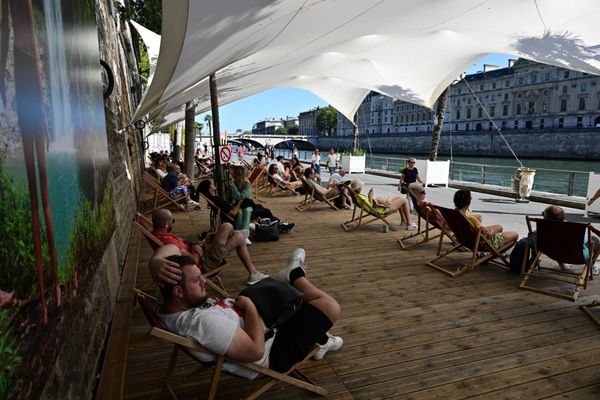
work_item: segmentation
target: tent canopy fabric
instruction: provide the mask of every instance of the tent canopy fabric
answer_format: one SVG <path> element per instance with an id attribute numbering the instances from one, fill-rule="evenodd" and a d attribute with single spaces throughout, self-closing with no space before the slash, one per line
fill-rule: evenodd
<path id="1" fill-rule="evenodd" d="M 152 117 L 167 115 L 191 99 L 197 99 L 197 113 L 210 109 L 208 76 L 216 73 L 219 104 L 226 104 L 271 88 L 290 87 L 307 89 L 332 105 L 351 120 L 364 97 L 371 90 L 408 102 L 431 107 L 443 90 L 468 67 L 489 53 L 499 53 L 600 75 L 600 1 L 596 0 L 445 0 L 256 0 L 185 1 L 168 2 L 163 0 L 163 31 L 160 54 L 154 78 L 136 112 L 134 121 L 148 114 Z"/>

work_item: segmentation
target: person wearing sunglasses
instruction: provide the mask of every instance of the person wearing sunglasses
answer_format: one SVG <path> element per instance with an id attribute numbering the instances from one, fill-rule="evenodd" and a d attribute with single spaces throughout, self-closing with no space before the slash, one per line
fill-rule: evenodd
<path id="1" fill-rule="evenodd" d="M 398 190 L 403 194 L 407 193 L 408 186 L 412 183 L 416 182 L 423 183 L 422 179 L 419 175 L 418 170 L 415 166 L 416 160 L 415 158 L 410 158 L 407 162 L 407 166 L 401 170 L 400 180 L 399 181 Z"/>

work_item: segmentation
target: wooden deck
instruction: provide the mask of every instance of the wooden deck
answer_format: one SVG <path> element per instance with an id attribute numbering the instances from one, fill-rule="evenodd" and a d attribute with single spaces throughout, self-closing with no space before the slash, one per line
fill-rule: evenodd
<path id="1" fill-rule="evenodd" d="M 598 298 L 600 279 L 596 279 L 575 303 L 516 289 L 520 278 L 487 265 L 454 280 L 423 264 L 436 251 L 433 243 L 402 251 L 396 241 L 405 231 L 382 233 L 382 223 L 377 222 L 352 232 L 344 232 L 339 224 L 351 216 L 351 211 L 334 211 L 323 205 L 303 213 L 294 210 L 300 197 L 284 196 L 264 199 L 264 205 L 281 218 L 296 222 L 297 228 L 274 243 L 254 243 L 250 249 L 255 264 L 266 273 L 275 274 L 283 267 L 290 251 L 299 246 L 306 248 L 309 278 L 335 297 L 342 306 L 342 317 L 332 331 L 345 339 L 342 349 L 308 365 L 303 372 L 330 391 L 326 399 L 464 399 L 540 399 L 545 398 L 600 399 L 600 330 L 575 306 Z M 128 399 L 157 398 L 172 348 L 148 334 L 149 329 L 140 310 L 135 308 L 133 313 L 124 396 Z M 182 399 L 205 399 L 209 370 L 196 371 L 197 364 L 182 356 L 176 370 L 175 392 Z M 176 212 L 176 233 L 193 238 L 197 232 L 208 229 L 208 211 L 193 212 L 189 219 L 184 212 Z M 226 375 L 222 380 L 217 399 L 239 399 L 256 383 Z M 245 272 L 234 254 L 227 258 L 232 264 L 223 276 L 228 290 L 234 294 L 244 287 Z M 140 247 L 137 287 L 149 290 L 154 288 L 145 264 L 152 251 L 143 240 Z M 279 385 L 261 397 L 265 399 L 298 399 L 319 397 L 306 392 Z"/>

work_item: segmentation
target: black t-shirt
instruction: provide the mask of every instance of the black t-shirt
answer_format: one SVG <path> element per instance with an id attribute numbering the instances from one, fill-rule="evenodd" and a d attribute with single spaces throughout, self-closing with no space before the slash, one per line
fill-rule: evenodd
<path id="1" fill-rule="evenodd" d="M 411 170 L 407 168 L 404 168 L 401 172 L 403 175 L 403 186 L 407 186 L 411 183 L 412 183 L 416 182 L 418 174 L 418 171 L 416 167 Z"/>
<path id="2" fill-rule="evenodd" d="M 216 196 L 208 196 L 208 197 L 219 209 L 225 213 L 229 213 L 233 208 L 232 206 L 220 198 Z"/>

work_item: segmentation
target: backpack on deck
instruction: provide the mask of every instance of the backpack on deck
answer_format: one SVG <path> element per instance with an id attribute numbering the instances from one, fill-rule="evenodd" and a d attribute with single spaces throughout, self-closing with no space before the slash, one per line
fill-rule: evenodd
<path id="1" fill-rule="evenodd" d="M 525 248 L 527 243 L 529 242 L 528 250 L 526 267 L 524 268 L 526 273 L 529 269 L 533 261 L 532 250 L 533 244 L 530 238 L 521 238 L 514 246 L 510 255 L 510 261 L 509 261 L 511 273 L 520 274 L 524 256 L 525 258 Z"/>

